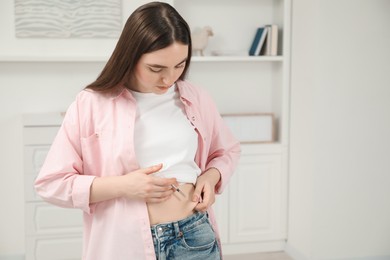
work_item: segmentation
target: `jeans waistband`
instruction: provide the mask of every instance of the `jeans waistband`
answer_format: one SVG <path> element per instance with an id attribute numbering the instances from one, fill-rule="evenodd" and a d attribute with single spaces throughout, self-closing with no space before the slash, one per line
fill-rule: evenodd
<path id="1" fill-rule="evenodd" d="M 207 213 L 197 212 L 188 217 L 179 221 L 164 223 L 153 225 L 151 227 L 152 236 L 160 238 L 165 237 L 169 237 L 173 236 L 178 237 L 182 236 L 183 232 L 187 231 L 204 222 L 208 219 Z"/>

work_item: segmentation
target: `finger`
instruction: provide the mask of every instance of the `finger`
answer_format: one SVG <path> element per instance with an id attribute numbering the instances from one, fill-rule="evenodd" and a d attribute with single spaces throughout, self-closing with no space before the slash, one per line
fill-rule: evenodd
<path id="1" fill-rule="evenodd" d="M 202 202 L 206 204 L 207 205 L 211 204 L 210 203 L 211 193 L 207 187 L 204 188 L 206 189 L 204 189 L 201 197 L 201 201 L 199 202 Z"/>
<path id="2" fill-rule="evenodd" d="M 209 193 L 203 193 L 201 197 L 199 202 L 195 208 L 196 209 L 199 211 L 205 212 L 212 204 L 211 200 L 211 196 L 207 195 Z"/>
<path id="3" fill-rule="evenodd" d="M 210 207 L 213 203 L 214 204 L 216 197 L 215 198 L 215 193 L 214 189 L 212 189 L 209 185 L 206 190 L 205 188 L 205 190 L 203 195 L 203 199 Z"/>
<path id="4" fill-rule="evenodd" d="M 155 185 L 151 187 L 152 188 L 148 190 L 146 194 L 146 197 L 161 197 L 166 196 L 173 193 L 173 191 L 171 187 L 169 186 L 159 186 Z"/>
<path id="5" fill-rule="evenodd" d="M 176 186 L 178 185 L 177 182 L 176 178 L 165 178 L 155 177 L 153 180 L 153 184 L 156 185 L 160 186 L 171 187 L 172 183 L 173 184 Z"/>
<path id="6" fill-rule="evenodd" d="M 162 193 L 173 193 L 173 190 L 171 185 L 168 184 L 171 183 L 163 180 L 165 179 L 162 178 L 150 176 L 149 183 L 145 188 L 144 186 L 145 192 L 146 190 L 147 197 L 156 197 L 161 196 Z"/>
<path id="7" fill-rule="evenodd" d="M 170 197 L 173 193 L 174 191 L 172 189 L 168 189 L 170 190 L 158 191 L 154 192 L 149 195 L 149 198 L 155 198 L 157 199 Z"/>
<path id="8" fill-rule="evenodd" d="M 147 202 L 151 202 L 164 201 L 168 199 L 172 196 L 173 192 L 172 190 L 168 190 L 170 191 L 157 192 L 155 191 L 144 194 L 143 199 Z"/>
<path id="9" fill-rule="evenodd" d="M 203 203 L 198 203 L 196 207 L 195 208 L 196 211 L 204 212 L 207 211 L 207 204 L 202 202 Z"/>
<path id="10" fill-rule="evenodd" d="M 203 186 L 197 185 L 196 184 L 195 190 L 193 194 L 193 196 L 192 201 L 194 202 L 198 202 L 202 199 L 201 196 L 203 188 Z"/>
<path id="11" fill-rule="evenodd" d="M 146 174 L 150 174 L 160 171 L 163 166 L 163 165 L 161 162 L 160 164 L 151 166 L 149 167 L 140 169 L 139 171 Z"/>

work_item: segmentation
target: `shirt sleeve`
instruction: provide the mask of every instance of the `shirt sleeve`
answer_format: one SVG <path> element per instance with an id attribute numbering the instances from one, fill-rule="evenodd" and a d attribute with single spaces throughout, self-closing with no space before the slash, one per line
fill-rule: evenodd
<path id="1" fill-rule="evenodd" d="M 35 182 L 35 187 L 36 191 L 45 201 L 58 206 L 68 208 L 78 208 L 89 214 L 93 212 L 93 207 L 89 203 L 91 185 L 95 176 L 89 176 L 83 175 L 83 164 L 81 151 L 80 134 L 80 126 L 78 105 L 77 100 L 70 105 L 67 111 L 62 124 L 53 142 L 43 165 Z"/>
<path id="2" fill-rule="evenodd" d="M 230 130 L 223 120 L 213 100 L 207 95 L 202 97 L 202 100 L 208 104 L 201 107 L 208 109 L 203 111 L 203 112 L 206 117 L 206 127 L 209 132 L 209 147 L 206 165 L 206 169 L 215 168 L 221 173 L 221 179 L 216 188 L 216 193 L 220 194 L 223 192 L 236 168 L 241 154 L 240 142 L 235 138 Z"/>

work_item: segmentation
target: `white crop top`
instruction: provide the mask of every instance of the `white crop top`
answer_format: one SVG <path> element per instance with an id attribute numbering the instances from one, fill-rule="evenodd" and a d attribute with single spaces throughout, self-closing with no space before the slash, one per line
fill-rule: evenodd
<path id="1" fill-rule="evenodd" d="M 198 136 L 193 125 L 189 121 L 184 111 L 184 106 L 181 101 L 175 84 L 165 94 L 143 93 L 131 91 L 137 102 L 137 113 L 135 122 L 134 143 L 135 151 L 140 167 L 143 168 L 162 163 L 164 167 L 154 175 L 169 178 L 176 178 L 179 183 L 191 183 L 195 184 L 197 178 L 201 171 L 194 160 L 198 145 Z"/>

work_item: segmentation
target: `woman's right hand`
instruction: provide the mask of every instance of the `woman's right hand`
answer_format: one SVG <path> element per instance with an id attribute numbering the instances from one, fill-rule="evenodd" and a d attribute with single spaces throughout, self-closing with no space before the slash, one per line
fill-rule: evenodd
<path id="1" fill-rule="evenodd" d="M 162 178 L 151 175 L 153 173 L 157 172 L 162 169 L 162 164 L 140 169 L 121 176 L 116 176 L 98 177 L 94 179 L 90 191 L 90 203 L 95 203 L 121 197 L 129 199 L 138 199 L 150 203 L 158 203 L 166 200 L 173 194 L 174 190 L 171 185 L 177 185 L 177 182 L 175 178 Z"/>
<path id="2" fill-rule="evenodd" d="M 153 166 L 139 169 L 122 176 L 121 177 L 123 183 L 122 187 L 123 197 L 130 199 L 141 199 L 149 203 L 156 203 L 164 201 L 168 199 L 174 192 L 174 190 L 171 185 L 178 185 L 175 178 L 166 178 L 156 177 L 150 174 L 157 172 L 162 169 L 162 164 Z"/>

